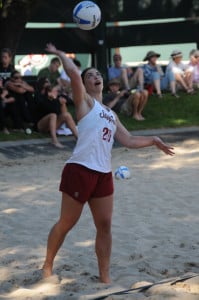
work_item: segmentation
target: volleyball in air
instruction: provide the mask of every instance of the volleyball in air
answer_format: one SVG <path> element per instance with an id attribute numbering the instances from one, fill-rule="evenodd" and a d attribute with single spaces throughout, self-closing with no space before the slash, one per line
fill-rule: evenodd
<path id="1" fill-rule="evenodd" d="M 97 4 L 91 1 L 81 1 L 83 2 L 79 2 L 75 7 L 73 11 L 73 19 L 74 21 L 80 29 L 87 30 L 91 30 L 97 27 L 101 20 L 101 11 Z"/>
<path id="2" fill-rule="evenodd" d="M 121 167 L 116 168 L 115 173 L 115 175 L 114 173 L 116 179 L 127 179 L 131 178 L 131 173 L 128 167 L 124 166 L 119 166 Z"/>

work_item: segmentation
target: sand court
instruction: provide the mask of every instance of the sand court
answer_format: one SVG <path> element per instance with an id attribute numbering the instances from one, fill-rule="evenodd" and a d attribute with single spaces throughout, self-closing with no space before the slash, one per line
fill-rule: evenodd
<path id="1" fill-rule="evenodd" d="M 61 173 L 64 162 L 70 155 L 71 150 L 57 151 L 46 155 L 44 151 L 36 155 L 34 151 L 23 157 L 14 159 L 6 157 L 2 152 L 0 156 L 0 176 L 1 180 L 0 199 L 0 299 L 14 299 L 18 300 L 33 299 L 72 299 L 81 300 L 92 299 L 118 291 L 129 289 L 147 283 L 153 283 L 190 274 L 197 275 L 199 271 L 199 196 L 198 180 L 199 176 L 199 140 L 194 137 L 174 143 L 176 155 L 169 158 L 154 147 L 136 150 L 128 150 L 124 148 L 114 148 L 112 154 L 113 170 L 120 165 L 127 165 L 133 174 L 130 180 L 114 180 L 115 186 L 115 199 L 112 230 L 113 236 L 113 244 L 111 264 L 111 272 L 113 283 L 107 286 L 98 282 L 97 263 L 94 251 L 95 235 L 95 230 L 89 209 L 86 205 L 77 226 L 69 234 L 55 261 L 54 268 L 54 276 L 47 281 L 41 281 L 40 269 L 44 260 L 47 236 L 51 227 L 56 221 L 59 215 L 61 195 L 58 190 Z M 196 276 L 185 281 L 172 286 L 168 284 L 154 286 L 143 293 L 136 292 L 124 295 L 113 295 L 103 299 L 143 299 L 156 300 L 169 299 L 192 300 L 199 299 L 199 277 Z"/>

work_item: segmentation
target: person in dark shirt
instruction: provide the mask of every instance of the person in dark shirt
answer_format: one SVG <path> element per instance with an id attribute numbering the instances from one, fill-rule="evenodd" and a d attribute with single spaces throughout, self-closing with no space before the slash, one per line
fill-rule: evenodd
<path id="1" fill-rule="evenodd" d="M 41 102 L 46 91 L 46 88 L 51 86 L 49 79 L 46 77 L 40 77 L 42 78 L 38 78 L 36 83 L 35 90 L 35 101 L 38 105 Z"/>
<path id="2" fill-rule="evenodd" d="M 52 86 L 54 86 L 58 85 L 58 80 L 60 76 L 59 68 L 61 65 L 61 63 L 58 57 L 55 57 L 51 59 L 50 64 L 49 66 L 44 68 L 40 70 L 38 74 L 38 78 L 45 77 L 47 77 L 49 80 Z"/>
<path id="3" fill-rule="evenodd" d="M 11 62 L 12 62 L 12 53 L 10 49 L 9 48 L 5 48 L 3 49 L 2 49 L 1 53 L 0 70 L 0 76 L 3 80 L 3 84 L 9 77 L 10 79 L 11 74 L 14 70 L 14 67 Z"/>
<path id="4" fill-rule="evenodd" d="M 23 80 L 21 75 L 19 71 L 15 71 L 11 73 L 11 78 L 7 81 L 5 85 L 11 95 L 15 98 L 16 102 L 16 105 L 17 109 L 23 123 L 24 122 L 29 123 L 31 126 L 34 121 L 34 119 L 32 113 L 34 105 L 34 100 L 33 96 L 34 92 L 34 87 Z"/>
<path id="5" fill-rule="evenodd" d="M 14 122 L 16 118 L 16 117 L 14 113 L 15 112 L 14 103 L 15 101 L 14 97 L 10 96 L 7 90 L 3 85 L 3 81 L 4 80 L 0 79 L 0 128 L 3 132 L 5 134 L 10 134 L 6 124 L 6 119 L 9 115 Z"/>
<path id="6" fill-rule="evenodd" d="M 62 124 L 66 123 L 69 128 L 72 132 L 76 139 L 77 137 L 77 131 L 75 123 L 71 115 L 67 110 L 66 103 L 66 99 L 62 96 L 58 96 L 58 91 L 57 87 L 52 87 L 47 85 L 44 92 L 40 97 L 37 108 L 37 128 L 39 132 L 50 132 L 52 140 L 52 144 L 58 148 L 63 148 L 64 146 L 59 142 L 57 138 L 56 131 Z"/>

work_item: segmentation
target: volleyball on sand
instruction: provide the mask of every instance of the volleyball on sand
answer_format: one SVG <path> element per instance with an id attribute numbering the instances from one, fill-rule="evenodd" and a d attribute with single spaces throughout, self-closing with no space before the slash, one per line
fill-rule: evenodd
<path id="1" fill-rule="evenodd" d="M 81 1 L 83 2 L 79 2 L 75 7 L 73 11 L 73 19 L 74 21 L 80 29 L 87 30 L 91 30 L 97 27 L 101 20 L 101 11 L 97 4 L 91 1 Z"/>
<path id="2" fill-rule="evenodd" d="M 114 174 L 116 179 L 127 179 L 131 178 L 131 173 L 128 167 L 125 166 L 121 166 L 117 168 L 116 169 Z"/>

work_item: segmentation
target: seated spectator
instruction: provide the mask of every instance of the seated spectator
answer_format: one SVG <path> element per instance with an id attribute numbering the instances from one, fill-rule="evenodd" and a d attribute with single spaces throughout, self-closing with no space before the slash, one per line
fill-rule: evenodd
<path id="1" fill-rule="evenodd" d="M 3 80 L 3 84 L 9 77 L 10 79 L 11 74 L 14 70 L 14 68 L 12 64 L 12 53 L 10 49 L 8 48 L 4 48 L 3 50 L 2 48 L 1 54 L 0 71 L 0 76 Z"/>
<path id="2" fill-rule="evenodd" d="M 133 116 L 134 119 L 139 121 L 144 120 L 144 117 L 142 116 L 142 112 L 147 102 L 148 98 L 148 92 L 145 90 L 141 93 L 137 91 L 134 92 L 134 94 L 129 93 L 125 90 L 120 91 L 120 82 L 116 79 L 112 79 L 108 84 L 109 91 L 107 95 L 103 98 L 103 103 L 112 109 L 117 113 L 121 112 L 125 113 L 130 116 Z"/>
<path id="3" fill-rule="evenodd" d="M 44 68 L 40 70 L 38 74 L 38 78 L 45 77 L 49 79 L 50 83 L 52 86 L 56 86 L 58 83 L 58 78 L 60 77 L 60 73 L 59 70 L 58 70 L 61 65 L 61 63 L 58 57 L 55 57 L 51 59 L 50 64 L 49 66 Z"/>
<path id="4" fill-rule="evenodd" d="M 15 71 L 11 73 L 11 77 L 10 78 L 6 83 L 6 87 L 9 91 L 10 95 L 14 97 L 16 101 L 16 108 L 20 117 L 22 121 L 23 122 L 30 123 L 30 124 L 34 122 L 33 118 L 34 104 L 34 97 L 33 99 L 34 88 L 23 80 L 20 73 L 17 71 Z"/>
<path id="5" fill-rule="evenodd" d="M 147 61 L 149 62 L 144 65 L 143 66 L 144 78 L 144 82 L 147 87 L 152 86 L 156 93 L 159 98 L 162 98 L 162 91 L 165 90 L 171 90 L 171 94 L 176 97 L 180 97 L 176 94 L 176 85 L 175 78 L 173 72 L 172 72 L 168 70 L 165 75 L 161 67 L 157 64 L 157 60 L 160 56 L 161 55 L 153 51 L 149 51 L 146 55 L 143 61 Z"/>
<path id="6" fill-rule="evenodd" d="M 123 89 L 129 90 L 137 88 L 139 91 L 143 91 L 144 80 L 143 75 L 143 71 L 141 68 L 137 68 L 137 69 L 134 74 L 133 71 L 125 66 L 122 65 L 122 58 L 120 54 L 114 54 L 113 58 L 114 64 L 114 66 L 109 67 L 108 70 L 108 78 L 109 80 L 116 79 L 120 81 L 121 87 Z"/>
<path id="7" fill-rule="evenodd" d="M 39 77 L 36 83 L 35 94 L 35 102 L 38 103 L 41 101 L 42 101 L 44 95 L 46 90 L 46 87 L 51 86 L 50 82 L 47 77 L 41 77 L 40 79 Z"/>
<path id="8" fill-rule="evenodd" d="M 182 63 L 182 58 L 183 56 L 181 51 L 179 50 L 174 50 L 171 54 L 171 60 L 168 65 L 166 69 L 166 73 L 174 72 L 173 73 L 174 75 L 179 88 L 184 89 L 188 94 L 192 94 L 194 92 L 193 87 L 193 81 L 192 76 L 193 72 L 193 68 L 189 68 L 189 66 Z"/>
<path id="9" fill-rule="evenodd" d="M 13 116 L 14 110 L 13 104 L 15 101 L 15 99 L 9 95 L 7 90 L 3 87 L 3 81 L 4 80 L 0 79 L 0 126 L 3 133 L 8 134 L 10 133 L 6 125 L 6 119 L 9 115 L 12 119 Z M 15 117 L 14 120 L 15 122 Z"/>
<path id="10" fill-rule="evenodd" d="M 192 68 L 189 70 L 193 70 L 192 71 L 193 87 L 198 89 L 199 87 L 199 50 L 194 49 L 190 51 L 190 55 L 189 55 L 190 57 L 189 68 Z"/>
<path id="11" fill-rule="evenodd" d="M 41 101 L 42 101 L 44 95 L 47 87 L 51 86 L 49 81 L 48 78 L 42 77 L 37 80 L 35 92 L 35 102 L 38 103 Z M 72 99 L 71 99 L 65 91 L 58 85 L 56 87 L 58 91 L 58 96 L 61 96 L 66 99 L 66 103 L 69 104 L 73 103 Z"/>
<path id="12" fill-rule="evenodd" d="M 56 147 L 61 148 L 65 147 L 59 142 L 57 138 L 56 131 L 61 125 L 65 123 L 72 132 L 77 139 L 77 131 L 75 123 L 71 115 L 67 110 L 66 104 L 66 100 L 63 96 L 58 96 L 58 91 L 57 87 L 46 86 L 44 94 L 42 100 L 38 103 L 37 112 L 37 121 L 36 125 L 39 132 L 50 132 L 52 140 L 52 144 Z"/>

